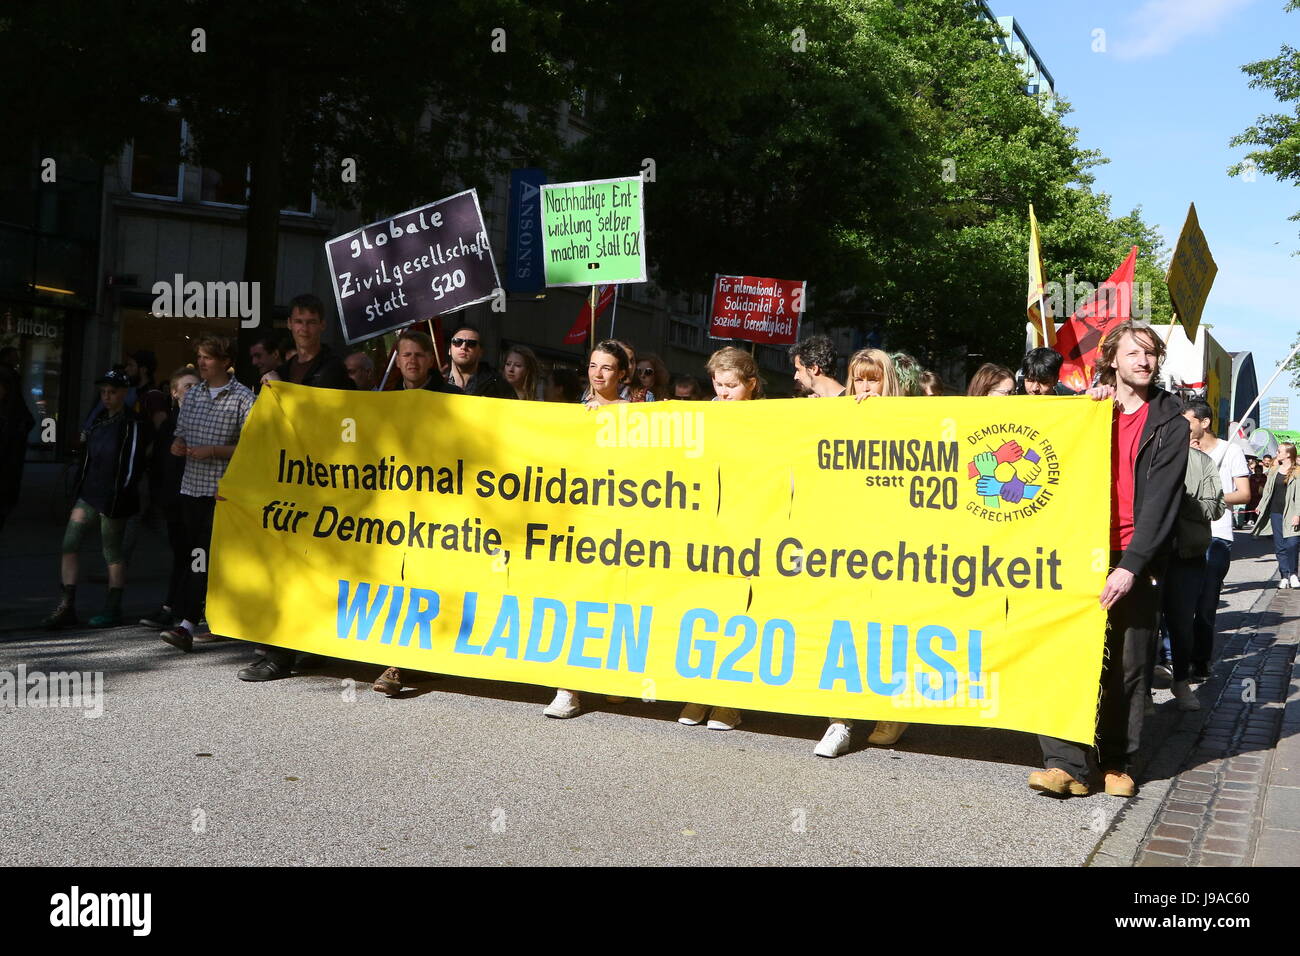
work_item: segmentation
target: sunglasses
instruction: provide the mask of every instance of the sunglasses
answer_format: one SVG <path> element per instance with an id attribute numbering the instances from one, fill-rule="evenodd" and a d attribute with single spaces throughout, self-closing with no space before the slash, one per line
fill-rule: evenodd
<path id="1" fill-rule="evenodd" d="M 654 368 L 645 368 L 638 370 L 637 374 L 641 376 L 654 376 Z"/>
<path id="2" fill-rule="evenodd" d="M 454 338 L 450 340 L 450 345 L 453 347 L 478 347 L 480 341 L 462 338 Z"/>

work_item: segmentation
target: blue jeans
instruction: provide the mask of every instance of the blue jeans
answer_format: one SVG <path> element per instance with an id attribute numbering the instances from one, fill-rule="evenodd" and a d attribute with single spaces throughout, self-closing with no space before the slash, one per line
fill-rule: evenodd
<path id="1" fill-rule="evenodd" d="M 1206 569 L 1196 609 L 1193 628 L 1193 642 L 1191 658 L 1193 666 L 1208 672 L 1213 650 L 1217 613 L 1223 583 L 1230 566 L 1232 542 L 1213 537 L 1206 553 Z"/>
<path id="2" fill-rule="evenodd" d="M 1285 578 L 1297 573 L 1297 554 L 1300 549 L 1300 536 L 1287 537 L 1283 536 L 1284 518 L 1281 513 L 1271 513 L 1270 518 L 1280 577 Z"/>

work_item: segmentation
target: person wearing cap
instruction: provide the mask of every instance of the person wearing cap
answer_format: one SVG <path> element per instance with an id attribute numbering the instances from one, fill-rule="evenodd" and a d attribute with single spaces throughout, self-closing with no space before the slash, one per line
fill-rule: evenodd
<path id="1" fill-rule="evenodd" d="M 63 593 L 59 605 L 42 623 L 49 630 L 76 625 L 75 594 L 77 585 L 79 549 L 87 526 L 98 518 L 103 552 L 108 572 L 108 592 L 104 610 L 88 622 L 91 627 L 110 627 L 122 624 L 121 600 L 125 584 L 125 561 L 122 544 L 127 519 L 139 510 L 138 482 L 143 471 L 146 442 L 138 415 L 125 403 L 132 384 L 126 373 L 112 369 L 97 380 L 102 408 L 89 420 L 81 437 L 85 447 L 85 459 L 78 479 L 75 502 L 66 527 L 62 548 L 61 576 Z"/>

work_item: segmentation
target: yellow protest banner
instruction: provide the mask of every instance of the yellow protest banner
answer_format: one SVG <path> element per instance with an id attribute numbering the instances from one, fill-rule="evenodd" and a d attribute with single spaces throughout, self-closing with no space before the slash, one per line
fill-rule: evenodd
<path id="1" fill-rule="evenodd" d="M 1098 599 L 1108 569 L 1110 405 L 1081 398 L 890 398 L 614 405 L 602 409 L 412 392 L 362 393 L 307 388 L 276 382 L 263 387 L 220 488 L 210 566 L 208 617 L 215 632 L 356 661 L 619 695 L 813 715 L 1009 728 L 1086 741 L 1092 738 L 1105 627 Z"/>
<path id="2" fill-rule="evenodd" d="M 1175 248 L 1167 275 L 1167 282 L 1174 311 L 1190 342 L 1195 340 L 1204 306 L 1217 271 L 1217 265 L 1214 261 L 1203 233 L 1200 228 L 1194 204 L 1192 203 Z"/>

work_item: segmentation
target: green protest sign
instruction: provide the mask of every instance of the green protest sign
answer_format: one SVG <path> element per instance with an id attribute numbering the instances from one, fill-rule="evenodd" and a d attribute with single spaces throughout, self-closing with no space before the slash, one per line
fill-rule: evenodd
<path id="1" fill-rule="evenodd" d="M 634 176 L 616 179 L 543 185 L 541 191 L 545 282 L 547 286 L 580 286 L 641 282 L 646 279 L 643 225 L 643 195 L 641 177 Z"/>

